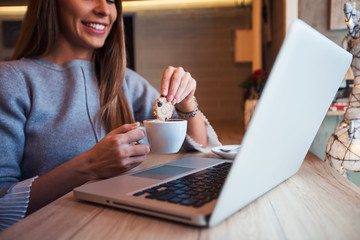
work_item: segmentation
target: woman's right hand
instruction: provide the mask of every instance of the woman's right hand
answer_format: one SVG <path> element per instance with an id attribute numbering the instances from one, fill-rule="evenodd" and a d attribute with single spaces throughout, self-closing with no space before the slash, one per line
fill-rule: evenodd
<path id="1" fill-rule="evenodd" d="M 89 180 L 112 177 L 124 172 L 139 165 L 146 157 L 150 150 L 148 144 L 134 144 L 144 137 L 144 131 L 135 128 L 139 127 L 139 123 L 132 124 L 125 124 L 109 133 L 98 143 L 90 150 L 81 154 L 69 161 L 57 167 L 51 171 L 41 176 L 34 181 L 31 188 L 30 200 L 27 212 L 29 214 L 72 190 L 73 188 L 85 183 Z"/>
<path id="2" fill-rule="evenodd" d="M 107 134 L 104 138 L 91 149 L 85 153 L 86 163 L 80 171 L 85 174 L 88 180 L 111 177 L 129 170 L 137 166 L 146 159 L 146 156 L 150 150 L 148 144 L 136 144 L 136 142 L 144 137 L 144 133 L 142 130 L 138 129 L 139 123 L 135 123 L 131 124 L 125 124 Z"/>

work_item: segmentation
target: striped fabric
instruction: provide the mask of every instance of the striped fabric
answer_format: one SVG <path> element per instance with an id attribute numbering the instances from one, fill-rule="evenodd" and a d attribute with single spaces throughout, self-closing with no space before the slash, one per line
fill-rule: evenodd
<path id="1" fill-rule="evenodd" d="M 29 202 L 30 194 L 30 189 L 33 182 L 37 177 L 34 177 L 23 181 L 16 184 L 11 188 L 9 189 L 8 193 L 0 198 L 0 231 L 1 231 L 13 224 L 23 219 L 26 213 Z"/>

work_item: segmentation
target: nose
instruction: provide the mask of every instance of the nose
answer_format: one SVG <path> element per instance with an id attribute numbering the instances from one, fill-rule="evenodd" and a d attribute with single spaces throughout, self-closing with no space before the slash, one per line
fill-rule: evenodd
<path id="1" fill-rule="evenodd" d="M 97 0 L 95 5 L 94 10 L 93 10 L 96 15 L 105 16 L 111 15 L 110 14 L 110 9 L 106 0 Z"/>

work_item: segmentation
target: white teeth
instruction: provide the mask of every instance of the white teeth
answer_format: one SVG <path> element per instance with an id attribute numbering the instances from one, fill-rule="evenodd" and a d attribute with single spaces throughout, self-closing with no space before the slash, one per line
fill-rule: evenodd
<path id="1" fill-rule="evenodd" d="M 101 24 L 90 23 L 86 23 L 86 25 L 97 30 L 104 30 L 105 28 L 105 26 Z"/>

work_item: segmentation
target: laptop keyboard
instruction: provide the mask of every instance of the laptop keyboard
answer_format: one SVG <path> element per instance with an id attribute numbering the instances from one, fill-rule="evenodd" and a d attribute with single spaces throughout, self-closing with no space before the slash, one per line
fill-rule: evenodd
<path id="1" fill-rule="evenodd" d="M 226 162 L 206 169 L 180 178 L 154 187 L 133 194 L 133 196 L 145 196 L 145 198 L 154 199 L 161 201 L 166 201 L 171 203 L 185 205 L 187 206 L 200 207 L 209 202 L 218 198 L 221 189 L 231 166 L 231 163 Z"/>

